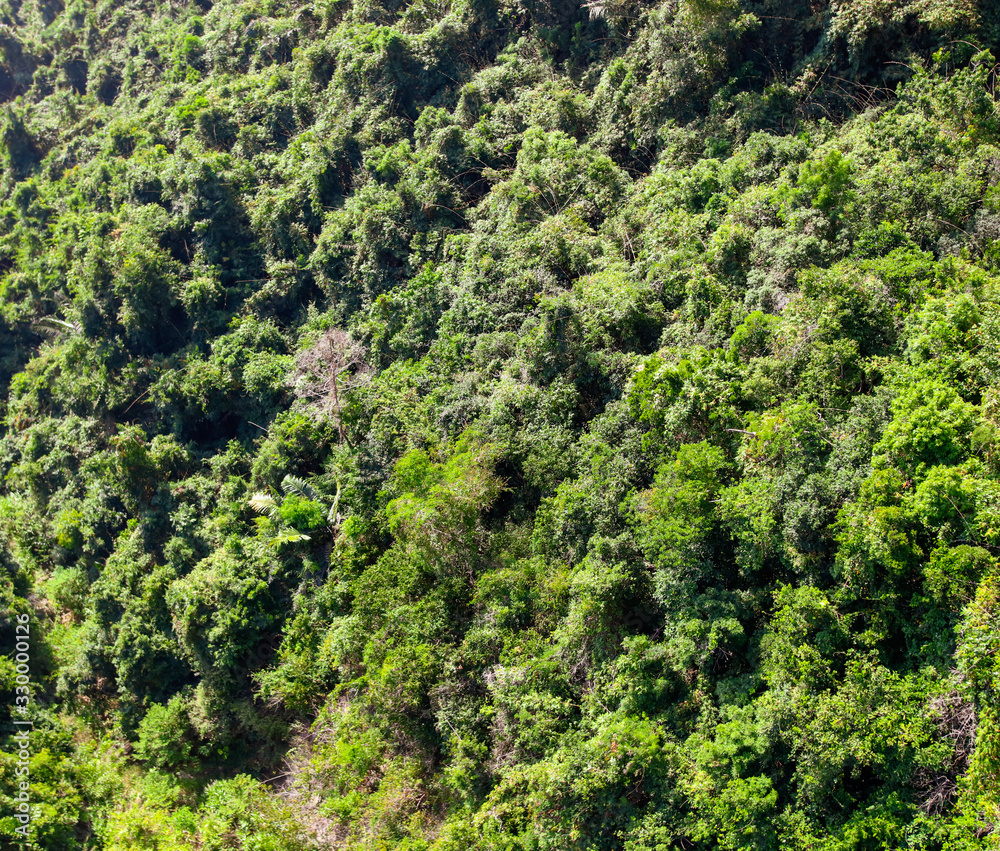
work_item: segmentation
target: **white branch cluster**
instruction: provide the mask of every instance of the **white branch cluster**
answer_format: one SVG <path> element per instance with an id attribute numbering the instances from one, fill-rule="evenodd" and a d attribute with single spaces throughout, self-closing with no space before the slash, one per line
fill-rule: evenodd
<path id="1" fill-rule="evenodd" d="M 321 336 L 315 345 L 301 352 L 296 359 L 296 366 L 290 377 L 290 382 L 296 395 L 323 416 L 337 423 L 343 438 L 343 428 L 340 421 L 346 394 L 368 380 L 371 371 L 365 360 L 367 352 L 364 346 L 353 339 L 349 333 L 341 329 L 330 329 Z"/>

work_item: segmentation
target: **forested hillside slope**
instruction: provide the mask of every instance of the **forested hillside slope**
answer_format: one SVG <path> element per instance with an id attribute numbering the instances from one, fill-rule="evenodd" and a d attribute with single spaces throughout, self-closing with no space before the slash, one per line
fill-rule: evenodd
<path id="1" fill-rule="evenodd" d="M 0 847 L 43 849 L 397 849 L 409 851 L 666 851 L 670 849 L 971 849 L 1000 847 L 1000 117 L 997 99 L 1000 8 L 988 0 L 493 0 L 0 0 L 0 739 Z M 17 819 L 27 767 L 30 821 Z"/>

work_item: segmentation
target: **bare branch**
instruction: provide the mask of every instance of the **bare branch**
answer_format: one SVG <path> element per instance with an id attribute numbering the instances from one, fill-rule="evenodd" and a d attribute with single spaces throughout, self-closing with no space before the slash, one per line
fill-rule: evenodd
<path id="1" fill-rule="evenodd" d="M 341 329 L 330 329 L 323 334 L 315 345 L 299 354 L 290 381 L 296 395 L 322 416 L 337 423 L 341 441 L 345 440 L 346 436 L 341 417 L 345 394 L 368 380 L 371 371 L 365 360 L 367 352 L 365 347 L 353 339 L 349 333 Z"/>

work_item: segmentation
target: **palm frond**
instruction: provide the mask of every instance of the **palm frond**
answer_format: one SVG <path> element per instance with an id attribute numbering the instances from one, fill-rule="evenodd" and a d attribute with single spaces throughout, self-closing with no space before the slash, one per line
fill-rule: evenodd
<path id="1" fill-rule="evenodd" d="M 278 507 L 273 497 L 265 493 L 255 493 L 249 499 L 248 504 L 253 510 L 259 514 L 264 514 L 275 520 L 278 516 Z"/>
<path id="2" fill-rule="evenodd" d="M 56 337 L 66 334 L 70 334 L 79 333 L 81 329 L 77 323 L 63 320 L 53 316 L 48 316 L 40 319 L 33 323 L 32 328 L 38 333 L 50 337 Z"/>
<path id="3" fill-rule="evenodd" d="M 310 536 L 298 532 L 290 529 L 286 529 L 281 532 L 271 539 L 269 543 L 273 546 L 278 547 L 287 543 L 294 543 L 311 540 Z"/>
<path id="4" fill-rule="evenodd" d="M 339 502 L 341 495 L 341 487 L 338 481 L 336 494 L 328 512 L 327 518 L 327 522 L 331 527 L 335 527 L 339 525 L 340 518 L 338 512 Z"/>
<path id="5" fill-rule="evenodd" d="M 298 477 L 290 475 L 286 475 L 282 481 L 281 486 L 285 493 L 290 495 L 294 494 L 306 499 L 319 502 L 320 498 L 316 490 L 304 480 Z"/>

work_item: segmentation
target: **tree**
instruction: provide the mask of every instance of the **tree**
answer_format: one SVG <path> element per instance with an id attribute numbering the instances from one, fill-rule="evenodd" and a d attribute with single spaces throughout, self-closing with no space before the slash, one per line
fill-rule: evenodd
<path id="1" fill-rule="evenodd" d="M 299 354 L 291 380 L 295 394 L 320 415 L 334 420 L 337 424 L 341 442 L 346 441 L 346 432 L 341 417 L 345 394 L 369 379 L 370 371 L 365 360 L 367 350 L 346 331 L 334 328 L 323 333 L 317 343 Z"/>

